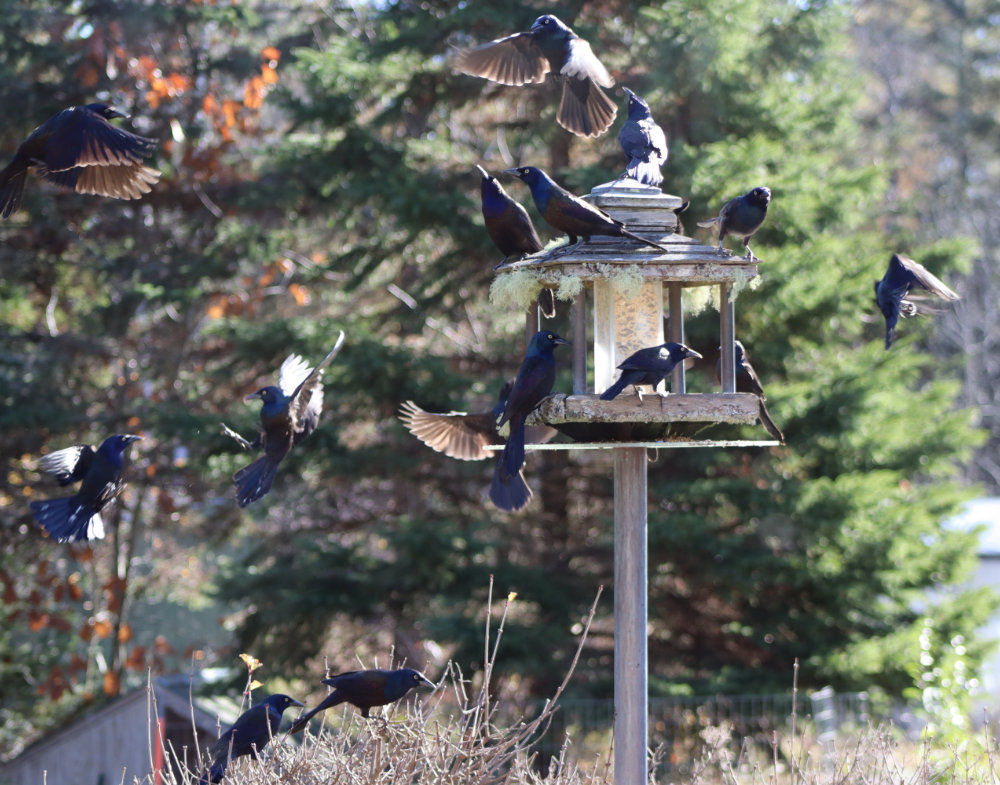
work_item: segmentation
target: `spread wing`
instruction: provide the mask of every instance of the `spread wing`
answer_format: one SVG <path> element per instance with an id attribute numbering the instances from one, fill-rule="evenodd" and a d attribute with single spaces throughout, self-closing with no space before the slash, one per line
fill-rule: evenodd
<path id="1" fill-rule="evenodd" d="M 502 84 L 516 86 L 543 81 L 550 70 L 549 62 L 531 34 L 521 32 L 499 39 L 478 47 L 462 51 L 455 60 L 456 68 L 463 73 L 484 78 Z M 582 63 L 573 67 L 577 69 L 583 67 Z M 563 65 L 564 74 L 567 66 Z"/>
<path id="2" fill-rule="evenodd" d="M 307 363 L 299 357 L 295 373 L 300 373 L 303 365 L 307 372 L 304 378 L 293 388 L 289 410 L 294 430 L 299 431 L 305 429 L 311 432 L 315 427 L 322 409 L 323 400 L 322 373 L 339 352 L 345 339 L 345 334 L 341 330 L 338 339 L 332 350 L 309 372 Z M 279 382 L 284 392 L 284 363 L 279 377 Z"/>
<path id="3" fill-rule="evenodd" d="M 55 129 L 46 145 L 44 162 L 49 172 L 57 172 L 76 167 L 89 167 L 94 166 L 107 167 L 128 166 L 139 163 L 153 152 L 157 144 L 156 140 L 136 135 L 115 126 L 102 117 L 83 107 L 76 107 L 69 118 Z"/>
<path id="4" fill-rule="evenodd" d="M 406 401 L 400 408 L 400 419 L 412 434 L 434 450 L 459 460 L 481 460 L 491 456 L 482 448 L 494 444 L 502 444 L 503 440 L 496 434 L 496 419 L 492 412 L 468 414 L 462 412 L 434 413 L 425 411 L 411 401 Z"/>
<path id="5" fill-rule="evenodd" d="M 38 465 L 41 471 L 54 475 L 60 485 L 67 485 L 83 479 L 90 467 L 96 452 L 91 445 L 76 445 L 47 454 L 41 458 Z"/>
<path id="6" fill-rule="evenodd" d="M 939 279 L 931 273 L 922 265 L 916 261 L 895 253 L 889 265 L 897 264 L 906 272 L 909 282 L 917 285 L 946 300 L 956 300 L 960 299 L 959 295 L 952 290 Z"/>

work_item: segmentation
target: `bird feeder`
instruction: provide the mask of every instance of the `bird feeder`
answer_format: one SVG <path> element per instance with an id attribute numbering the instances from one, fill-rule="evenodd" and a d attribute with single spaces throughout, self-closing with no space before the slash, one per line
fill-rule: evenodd
<path id="1" fill-rule="evenodd" d="M 627 178 L 597 187 L 585 199 L 626 224 L 627 228 L 668 248 L 666 253 L 627 238 L 597 237 L 574 246 L 549 248 L 498 270 L 494 300 L 507 283 L 513 291 L 534 281 L 538 288 L 576 291 L 572 312 L 573 394 L 554 394 L 543 400 L 532 416 L 568 435 L 573 442 L 527 445 L 527 449 L 611 449 L 614 455 L 615 575 L 615 706 L 614 737 L 616 785 L 644 785 L 647 781 L 647 469 L 646 448 L 774 445 L 776 441 L 693 441 L 692 434 L 714 423 L 753 424 L 758 418 L 758 397 L 735 392 L 734 301 L 739 289 L 757 276 L 757 261 L 718 251 L 681 234 L 678 219 L 683 200 Z M 670 341 L 684 342 L 683 290 L 692 287 L 718 287 L 721 342 L 721 389 L 718 393 L 686 394 L 683 362 L 674 367 L 669 397 L 647 396 L 642 403 L 627 389 L 611 402 L 598 397 L 615 379 L 618 364 L 637 350 Z M 592 312 L 593 385 L 588 383 L 587 294 Z M 664 336 L 665 301 L 669 335 Z"/>

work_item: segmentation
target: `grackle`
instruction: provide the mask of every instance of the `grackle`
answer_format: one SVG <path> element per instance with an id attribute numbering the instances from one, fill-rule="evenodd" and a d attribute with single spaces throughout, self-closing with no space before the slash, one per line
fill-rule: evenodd
<path id="1" fill-rule="evenodd" d="M 627 161 L 626 175 L 643 184 L 659 187 L 663 180 L 661 168 L 668 158 L 668 149 L 666 136 L 663 130 L 652 117 L 649 107 L 645 100 L 627 88 L 623 88 L 628 97 L 628 116 L 619 133 L 618 140 Z"/>
<path id="2" fill-rule="evenodd" d="M 209 751 L 212 761 L 207 776 L 203 774 L 198 784 L 221 782 L 230 761 L 243 756 L 252 755 L 256 758 L 277 732 L 282 720 L 283 712 L 290 706 L 300 706 L 304 705 L 284 694 L 272 694 L 240 715 L 236 721 L 215 743 Z"/>
<path id="3" fill-rule="evenodd" d="M 105 439 L 96 450 L 91 445 L 78 445 L 53 452 L 43 457 L 39 464 L 40 470 L 54 475 L 61 487 L 82 480 L 78 493 L 71 496 L 32 502 L 30 507 L 35 518 L 48 533 L 59 542 L 74 542 L 104 538 L 104 527 L 100 512 L 106 505 L 117 497 L 126 485 L 123 475 L 126 464 L 126 452 L 130 444 L 143 437 L 127 434 L 116 434 Z"/>
<path id="4" fill-rule="evenodd" d="M 260 399 L 263 404 L 260 411 L 261 430 L 254 442 L 248 442 L 223 424 L 224 432 L 235 439 L 246 449 L 263 449 L 265 454 L 233 476 L 239 507 L 244 507 L 261 498 L 269 492 L 279 464 L 292 448 L 311 434 L 317 427 L 323 403 L 322 372 L 338 353 L 344 341 L 342 330 L 335 346 L 317 366 L 311 369 L 306 361 L 293 353 L 283 362 L 279 372 L 279 385 L 264 387 L 247 396 L 245 400 Z"/>
<path id="5" fill-rule="evenodd" d="M 536 19 L 528 32 L 519 32 L 460 53 L 455 64 L 461 72 L 503 84 L 517 86 L 544 81 L 547 74 L 552 73 L 563 82 L 561 102 L 557 114 L 557 122 L 571 133 L 582 136 L 599 136 L 607 130 L 616 116 L 617 108 L 598 86 L 612 87 L 615 81 L 594 54 L 588 42 L 578 36 L 554 15 L 543 15 Z"/>
<path id="6" fill-rule="evenodd" d="M 93 103 L 62 110 L 37 127 L 18 147 L 12 160 L 0 174 L 0 215 L 7 219 L 20 205 L 28 169 L 35 165 L 42 176 L 52 182 L 80 193 L 95 194 L 128 200 L 135 199 L 150 191 L 161 175 L 160 171 L 144 165 L 142 161 L 152 153 L 157 142 L 113 126 L 109 120 L 128 116 L 102 103 Z"/>
<path id="7" fill-rule="evenodd" d="M 496 178 L 489 175 L 482 166 L 476 165 L 482 176 L 481 183 L 481 194 L 482 212 L 487 232 L 505 258 L 494 269 L 508 262 L 510 258 L 515 256 L 519 259 L 542 250 L 543 245 L 527 212 L 522 205 L 508 195 Z M 553 318 L 555 314 L 554 293 L 549 289 L 543 288 L 538 297 L 538 304 L 546 318 Z"/>
<path id="8" fill-rule="evenodd" d="M 718 243 L 718 253 L 730 254 L 723 249 L 723 240 L 728 234 L 740 237 L 747 252 L 745 259 L 752 261 L 760 261 L 750 249 L 749 240 L 758 230 L 765 219 L 772 192 L 765 186 L 755 188 L 743 195 L 732 199 L 725 204 L 715 218 L 699 222 L 698 227 L 705 228 L 719 224 Z"/>
<path id="9" fill-rule="evenodd" d="M 734 343 L 735 391 L 743 393 L 753 393 L 759 400 L 758 415 L 761 422 L 770 435 L 781 443 L 785 443 L 784 435 L 771 418 L 765 404 L 766 398 L 759 377 L 748 359 L 744 345 L 737 339 Z M 721 377 L 721 354 L 717 366 L 717 376 Z"/>
<path id="10" fill-rule="evenodd" d="M 498 427 L 509 422 L 509 433 L 503 450 L 497 458 L 490 490 L 490 498 L 498 508 L 509 511 L 519 509 L 526 505 L 532 494 L 521 473 L 525 451 L 525 419 L 551 391 L 556 375 L 554 352 L 555 346 L 570 343 L 551 331 L 539 331 L 532 338 L 506 402 L 503 413 L 497 422 Z"/>
<path id="11" fill-rule="evenodd" d="M 497 421 L 502 415 L 512 384 L 508 382 L 502 386 L 497 406 L 491 411 L 471 414 L 462 412 L 437 413 L 427 412 L 411 401 L 406 401 L 401 407 L 400 419 L 412 434 L 436 451 L 458 460 L 480 460 L 490 457 L 490 453 L 483 449 L 488 446 L 504 444 L 504 440 L 497 431 Z M 527 428 L 526 439 L 532 442 L 546 442 L 555 434 L 555 430 L 544 424 Z"/>
<path id="12" fill-rule="evenodd" d="M 363 717 L 369 718 L 371 707 L 387 705 L 402 698 L 413 688 L 424 686 L 434 688 L 435 684 L 418 671 L 407 668 L 393 670 L 377 669 L 345 672 L 323 680 L 323 683 L 335 689 L 313 709 L 303 714 L 295 720 L 288 733 L 293 734 L 302 731 L 313 716 L 320 712 L 345 702 L 352 704 L 360 710 Z"/>
<path id="13" fill-rule="evenodd" d="M 614 219 L 606 213 L 558 185 L 541 169 L 529 166 L 505 170 L 505 172 L 519 178 L 528 185 L 537 209 L 545 220 L 554 228 L 568 235 L 569 243 L 563 250 L 576 244 L 579 237 L 586 241 L 593 235 L 620 237 L 627 237 L 665 252 L 670 249 L 627 230 L 621 221 Z"/>
<path id="14" fill-rule="evenodd" d="M 884 316 L 886 325 L 885 350 L 889 349 L 894 338 L 896 325 L 900 316 L 909 317 L 923 313 L 931 313 L 935 310 L 921 303 L 919 307 L 915 299 L 904 298 L 914 286 L 920 287 L 945 300 L 952 301 L 960 299 L 958 295 L 918 262 L 898 254 L 894 253 L 891 258 L 886 272 L 881 280 L 876 282 L 874 286 L 877 304 Z"/>
<path id="15" fill-rule="evenodd" d="M 612 400 L 629 385 L 634 385 L 641 406 L 642 396 L 639 385 L 651 385 L 659 397 L 661 408 L 665 395 L 657 390 L 656 386 L 670 374 L 678 363 L 690 358 L 701 359 L 701 355 L 683 344 L 672 342 L 667 342 L 660 345 L 638 350 L 617 366 L 622 372 L 618 380 L 599 396 L 603 400 Z"/>

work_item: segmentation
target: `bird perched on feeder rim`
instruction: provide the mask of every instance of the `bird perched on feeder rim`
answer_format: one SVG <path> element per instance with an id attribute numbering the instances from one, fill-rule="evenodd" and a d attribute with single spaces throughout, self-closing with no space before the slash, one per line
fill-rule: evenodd
<path id="1" fill-rule="evenodd" d="M 874 284 L 877 305 L 885 318 L 886 329 L 885 340 L 885 349 L 889 350 L 895 335 L 895 329 L 900 316 L 909 317 L 926 313 L 935 313 L 934 309 L 917 302 L 918 295 L 906 298 L 914 287 L 919 287 L 944 300 L 953 301 L 960 299 L 959 295 L 948 287 L 921 264 L 897 253 L 893 253 L 884 277 Z"/>
<path id="2" fill-rule="evenodd" d="M 661 409 L 666 395 L 655 388 L 673 371 L 676 365 L 688 358 L 701 359 L 702 355 L 681 343 L 673 342 L 666 342 L 661 345 L 640 349 L 625 359 L 618 367 L 622 372 L 618 380 L 600 396 L 600 400 L 612 400 L 629 385 L 634 385 L 641 406 L 643 398 L 639 385 L 650 385 L 659 397 Z"/>
<path id="3" fill-rule="evenodd" d="M 476 165 L 481 175 L 481 207 L 487 232 L 505 258 L 493 268 L 498 269 L 515 256 L 519 259 L 542 250 L 543 245 L 525 208 L 508 194 L 495 177 L 489 175 L 482 166 Z M 555 304 L 553 291 L 544 287 L 538 295 L 538 305 L 546 318 L 553 318 L 555 314 Z"/>
<path id="4" fill-rule="evenodd" d="M 209 751 L 212 760 L 208 772 L 199 779 L 199 785 L 221 782 L 230 762 L 236 758 L 252 755 L 256 758 L 278 731 L 282 720 L 283 712 L 290 706 L 300 706 L 304 705 L 284 694 L 273 694 L 241 714 L 231 727 L 213 744 Z"/>
<path id="5" fill-rule="evenodd" d="M 125 114 L 103 103 L 92 103 L 62 110 L 37 127 L 19 146 L 9 164 L 0 173 L 0 216 L 7 218 L 20 207 L 28 169 L 34 166 L 45 179 L 80 193 L 95 194 L 126 200 L 136 199 L 149 192 L 162 173 L 141 163 L 156 149 L 157 141 L 128 132 L 111 124 L 110 119 L 127 118 Z"/>
<path id="6" fill-rule="evenodd" d="M 601 86 L 611 88 L 615 81 L 594 54 L 589 43 L 578 36 L 557 17 L 547 14 L 537 18 L 528 32 L 519 32 L 459 53 L 455 62 L 457 69 L 463 73 L 507 85 L 517 86 L 544 81 L 549 72 L 562 81 L 562 94 L 556 121 L 571 133 L 582 136 L 600 136 L 609 128 L 617 113 L 617 106 L 601 91 Z"/>
<path id="7" fill-rule="evenodd" d="M 750 393 L 758 397 L 758 416 L 762 424 L 772 437 L 784 445 L 785 439 L 783 433 L 774 422 L 769 413 L 765 404 L 766 398 L 760 380 L 747 355 L 744 346 L 739 340 L 734 340 L 735 392 Z M 716 366 L 717 377 L 721 378 L 721 354 Z"/>
<path id="8" fill-rule="evenodd" d="M 595 235 L 618 237 L 626 237 L 664 252 L 670 251 L 666 247 L 632 232 L 625 227 L 624 223 L 613 218 L 605 212 L 555 183 L 547 173 L 536 167 L 529 166 L 505 170 L 505 174 L 510 174 L 522 180 L 529 188 L 538 211 L 549 225 L 568 235 L 569 243 L 558 250 L 561 254 L 578 244 L 580 237 L 585 242 Z"/>
<path id="9" fill-rule="evenodd" d="M 528 503 L 532 494 L 521 473 L 525 452 L 525 419 L 552 390 L 556 375 L 554 349 L 559 345 L 569 345 L 567 341 L 551 331 L 538 331 L 531 340 L 505 404 L 503 414 L 497 422 L 498 428 L 509 422 L 509 431 L 504 448 L 497 458 L 489 497 L 499 509 L 510 511 L 520 509 Z"/>
<path id="10" fill-rule="evenodd" d="M 750 261 L 760 261 L 750 249 L 749 240 L 760 228 L 766 216 L 772 192 L 766 187 L 760 186 L 738 197 L 733 198 L 724 205 L 716 217 L 698 223 L 698 227 L 705 228 L 718 224 L 718 253 L 728 255 L 732 253 L 723 248 L 723 240 L 728 234 L 740 237 L 747 252 L 744 258 Z"/>
<path id="11" fill-rule="evenodd" d="M 48 533 L 59 542 L 76 542 L 103 538 L 105 531 L 100 512 L 121 493 L 125 486 L 124 473 L 127 464 L 126 453 L 130 445 L 143 437 L 130 434 L 116 434 L 106 438 L 96 449 L 89 445 L 78 445 L 49 453 L 40 460 L 39 469 L 54 476 L 61 487 L 82 480 L 79 490 L 72 496 L 31 502 L 30 506 L 33 516 Z"/>
<path id="12" fill-rule="evenodd" d="M 619 132 L 618 140 L 627 161 L 626 175 L 642 184 L 659 187 L 663 180 L 661 168 L 666 161 L 669 153 L 665 133 L 652 117 L 649 107 L 645 100 L 626 87 L 623 88 L 628 97 L 628 117 Z"/>
<path id="13" fill-rule="evenodd" d="M 241 508 L 261 498 L 269 492 L 279 464 L 292 448 L 310 435 L 317 427 L 323 403 L 322 372 L 338 353 L 344 341 L 342 330 L 335 346 L 315 368 L 310 368 L 307 362 L 296 354 L 289 355 L 281 365 L 278 385 L 266 386 L 247 396 L 245 400 L 259 399 L 263 404 L 260 411 L 261 429 L 254 442 L 249 442 L 222 423 L 223 432 L 236 440 L 245 449 L 263 449 L 265 454 L 248 466 L 238 471 L 233 477 L 238 503 Z"/>
<path id="14" fill-rule="evenodd" d="M 480 460 L 491 457 L 485 446 L 504 444 L 504 439 L 497 431 L 497 420 L 501 417 L 513 383 L 506 381 L 501 390 L 498 404 L 491 411 L 476 413 L 455 412 L 437 413 L 425 411 L 412 401 L 406 401 L 400 408 L 400 419 L 412 434 L 434 450 L 455 459 L 464 460 Z M 526 441 L 534 443 L 546 442 L 554 436 L 556 430 L 543 424 L 526 428 Z"/>
<path id="15" fill-rule="evenodd" d="M 386 705 L 401 699 L 413 688 L 427 686 L 433 689 L 437 686 L 417 670 L 406 668 L 400 669 L 376 669 L 345 672 L 323 680 L 323 683 L 335 689 L 313 709 L 301 715 L 288 730 L 288 734 L 295 734 L 303 730 L 315 714 L 345 702 L 352 704 L 359 709 L 364 718 L 370 718 L 370 708 Z"/>

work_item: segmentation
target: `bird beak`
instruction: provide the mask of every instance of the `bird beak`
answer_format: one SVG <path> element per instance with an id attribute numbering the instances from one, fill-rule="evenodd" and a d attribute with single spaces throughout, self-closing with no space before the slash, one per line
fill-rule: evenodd
<path id="1" fill-rule="evenodd" d="M 485 169 L 481 166 L 480 165 L 476 165 L 476 167 L 481 174 L 483 178 L 489 178 L 489 176 Z"/>
<path id="2" fill-rule="evenodd" d="M 131 443 L 143 439 L 143 437 L 138 435 L 130 434 L 124 436 L 125 443 Z"/>
<path id="3" fill-rule="evenodd" d="M 693 350 L 688 348 L 686 351 L 686 356 L 689 358 L 699 359 L 703 359 L 703 356 L 699 353 Z"/>
<path id="4" fill-rule="evenodd" d="M 437 689 L 437 685 L 422 674 L 420 674 L 423 680 L 423 684 L 420 686 L 426 686 L 432 689 Z"/>
<path id="5" fill-rule="evenodd" d="M 259 390 L 244 397 L 244 401 L 248 402 L 255 399 L 263 399 L 262 392 Z"/>
<path id="6" fill-rule="evenodd" d="M 293 699 L 294 700 L 290 700 L 289 705 L 292 706 L 300 707 L 304 707 L 304 704 L 300 702 Z"/>
<path id="7" fill-rule="evenodd" d="M 515 168 L 504 170 L 504 174 L 508 174 L 521 179 L 522 177 L 521 173 Z"/>
<path id="8" fill-rule="evenodd" d="M 107 115 L 109 119 L 117 118 L 124 119 L 130 119 L 130 116 L 113 108 L 109 108 Z"/>
<path id="9" fill-rule="evenodd" d="M 622 90 L 623 89 L 627 96 L 633 98 L 635 97 L 635 93 L 628 88 L 623 86 Z"/>
<path id="10" fill-rule="evenodd" d="M 554 343 L 558 345 L 571 345 L 569 341 L 557 336 L 554 340 Z"/>

